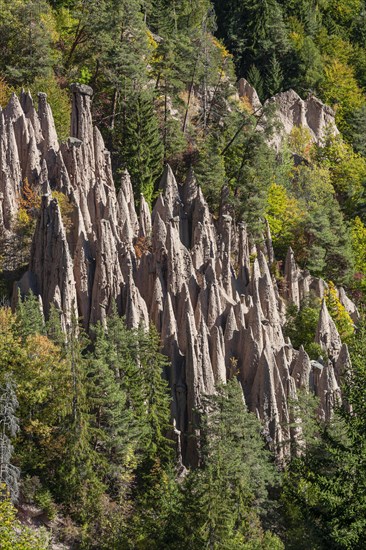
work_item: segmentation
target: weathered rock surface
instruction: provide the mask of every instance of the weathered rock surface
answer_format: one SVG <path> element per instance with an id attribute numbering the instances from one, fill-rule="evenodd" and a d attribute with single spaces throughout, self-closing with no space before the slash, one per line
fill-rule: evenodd
<path id="1" fill-rule="evenodd" d="M 271 141 L 271 145 L 279 150 L 285 136 L 290 135 L 294 127 L 301 127 L 308 130 L 310 139 L 316 143 L 321 144 L 328 130 L 335 134 L 339 133 L 335 123 L 335 113 L 329 106 L 322 103 L 319 99 L 311 95 L 304 101 L 294 90 L 290 90 L 279 93 L 266 101 L 265 104 L 274 106 L 274 114 L 282 128 L 276 134 Z M 239 97 L 244 98 L 249 104 L 253 112 L 261 112 L 261 104 L 256 91 L 243 77 L 238 81 Z"/>
<path id="2" fill-rule="evenodd" d="M 294 90 L 291 89 L 285 92 L 282 92 L 269 99 L 267 103 L 274 104 L 277 117 L 283 127 L 283 131 L 286 135 L 290 135 L 293 127 L 302 127 L 307 129 L 312 140 L 320 145 L 324 138 L 328 129 L 337 135 L 338 131 L 335 124 L 335 113 L 330 107 L 324 104 L 317 98 L 313 96 L 309 96 L 307 100 L 302 100 Z M 279 133 L 275 139 L 275 145 L 278 146 L 282 143 L 282 137 Z"/>
<path id="3" fill-rule="evenodd" d="M 238 81 L 239 97 L 246 98 L 253 111 L 256 111 L 262 107 L 260 100 L 256 91 L 254 87 L 249 84 L 246 79 L 242 78 Z"/>
<path id="4" fill-rule="evenodd" d="M 51 304 L 55 306 L 61 313 L 62 324 L 65 331 L 69 330 L 72 324 L 72 316 L 77 317 L 77 305 L 76 288 L 73 270 L 73 266 L 59 207 L 56 200 L 53 199 L 49 190 L 42 198 L 41 210 L 35 234 L 38 238 L 33 241 L 29 271 L 20 282 L 19 287 L 23 293 L 31 290 L 42 298 L 44 312 L 46 319 L 49 314 Z"/>
<path id="5" fill-rule="evenodd" d="M 293 302 L 298 306 L 311 289 L 322 299 L 326 283 L 297 268 L 292 250 L 287 254 L 282 291 L 269 271 L 274 259 L 270 233 L 268 226 L 262 247 L 251 245 L 244 223 L 236 226 L 226 205 L 224 189 L 219 219 L 214 221 L 192 171 L 184 184 L 178 184 L 170 167 L 166 167 L 160 186 L 161 192 L 151 213 L 142 196 L 138 218 L 135 208 L 131 183 L 128 173 L 123 174 L 118 194 L 113 181 L 110 158 L 99 131 L 93 127 L 90 109 L 92 91 L 88 86 L 73 85 L 72 90 L 73 107 L 70 139 L 64 144 L 58 144 L 51 112 L 45 94 L 40 94 L 37 114 L 29 94 L 23 94 L 20 103 L 15 95 L 0 116 L 0 224 L 9 232 L 17 212 L 17 199 L 22 180 L 27 176 L 31 184 L 43 194 L 40 216 L 34 236 L 29 270 L 18 285 L 23 294 L 31 289 L 42 298 L 46 318 L 52 303 L 61 310 L 64 328 L 68 328 L 74 315 L 80 315 L 86 329 L 99 320 L 104 321 L 115 302 L 130 328 L 153 323 L 161 334 L 162 348 L 172 361 L 169 377 L 173 398 L 172 411 L 185 463 L 194 463 L 197 459 L 194 435 L 198 432 L 195 410 L 201 406 L 202 394 L 215 392 L 215 384 L 235 375 L 241 382 L 247 406 L 264 421 L 268 440 L 281 459 L 290 452 L 289 440 L 300 431 L 290 426 L 295 418 L 288 400 L 295 400 L 298 388 L 310 389 L 320 397 L 320 414 L 328 419 L 340 397 L 338 381 L 349 368 L 349 357 L 323 302 L 316 339 L 328 357 L 323 363 L 311 362 L 304 350 L 296 351 L 283 336 L 286 304 Z M 277 98 L 285 113 L 291 110 L 291 101 L 295 101 L 300 114 L 293 114 L 291 125 L 305 120 L 318 138 L 326 123 L 328 110 L 313 101 L 302 104 L 290 93 L 285 99 Z M 66 231 L 57 201 L 52 198 L 50 187 L 67 194 L 71 205 L 72 227 Z M 350 313 L 356 316 L 356 308 L 340 289 L 340 299 Z M 252 101 L 258 101 L 252 90 L 244 86 Z"/>

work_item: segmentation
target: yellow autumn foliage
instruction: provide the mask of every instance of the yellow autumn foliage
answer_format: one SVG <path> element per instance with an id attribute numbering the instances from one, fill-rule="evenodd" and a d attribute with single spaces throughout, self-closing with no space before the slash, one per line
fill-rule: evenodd
<path id="1" fill-rule="evenodd" d="M 328 310 L 332 318 L 336 325 L 342 340 L 346 341 L 353 335 L 354 331 L 354 325 L 352 320 L 349 314 L 344 307 L 340 301 L 338 296 L 336 287 L 332 281 L 329 281 L 328 288 L 325 292 L 324 296 Z"/>

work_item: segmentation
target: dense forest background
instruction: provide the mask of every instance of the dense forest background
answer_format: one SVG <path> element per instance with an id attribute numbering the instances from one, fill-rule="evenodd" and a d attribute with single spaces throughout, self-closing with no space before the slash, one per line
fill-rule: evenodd
<path id="1" fill-rule="evenodd" d="M 362 0 L 216 0 L 1 0 L 0 13 L 0 105 L 5 106 L 12 92 L 25 88 L 48 93 L 60 139 L 68 138 L 70 117 L 69 85 L 75 81 L 93 87 L 93 116 L 111 152 L 116 185 L 126 167 L 131 175 L 137 204 L 142 193 L 151 206 L 165 162 L 169 162 L 181 180 L 192 167 L 213 212 L 218 213 L 221 190 L 226 185 L 236 221 L 244 220 L 255 237 L 268 219 L 277 259 L 272 271 L 279 281 L 286 250 L 291 246 L 300 265 L 330 283 L 326 302 L 342 337 L 350 346 L 354 372 L 344 385 L 347 407 L 337 411 L 330 426 L 317 420 L 317 402 L 305 394 L 295 407 L 306 428 L 301 448 L 283 468 L 266 449 L 258 420 L 245 410 L 240 388 L 235 378 L 212 395 L 199 415 L 203 434 L 199 468 L 187 472 L 177 459 L 168 388 L 160 373 L 168 367 L 155 332 L 129 331 L 116 313 L 110 317 L 107 327 L 95 326 L 91 335 L 84 335 L 76 325 L 65 342 L 56 310 L 45 325 L 35 297 L 31 295 L 12 313 L 8 307 L 9 282 L 1 276 L 0 343 L 0 439 L 2 495 L 0 502 L 0 548 L 47 549 L 51 536 L 73 548 L 292 549 L 363 549 L 366 538 L 365 364 L 366 342 L 362 319 L 356 328 L 337 298 L 334 285 L 342 284 L 362 308 L 365 301 L 366 273 L 366 5 Z M 277 128 L 269 107 L 261 117 L 237 94 L 236 80 L 243 76 L 255 87 L 262 101 L 292 87 L 303 99 L 314 94 L 335 110 L 339 136 L 329 135 L 317 146 L 305 130 L 294 129 L 278 155 L 268 146 L 268 139 Z M 26 264 L 40 201 L 25 184 L 15 228 L 17 238 L 10 249 L 0 248 L 0 269 L 6 271 Z M 303 345 L 314 359 L 320 351 L 313 344 L 320 303 L 308 299 L 299 310 L 289 308 L 286 330 L 295 346 Z M 43 529 L 29 530 L 16 519 L 16 502 L 21 510 L 41 508 Z M 67 219 L 67 198 L 58 195 L 63 213 Z"/>

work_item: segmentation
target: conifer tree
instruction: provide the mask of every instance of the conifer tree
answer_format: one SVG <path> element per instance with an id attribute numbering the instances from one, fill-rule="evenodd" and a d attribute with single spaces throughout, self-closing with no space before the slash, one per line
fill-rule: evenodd
<path id="1" fill-rule="evenodd" d="M 126 393 L 126 405 L 130 410 L 137 425 L 139 433 L 137 452 L 142 460 L 153 460 L 158 456 L 162 461 L 170 455 L 171 444 L 166 435 L 170 427 L 170 401 L 167 383 L 163 378 L 163 373 L 168 363 L 166 358 L 159 351 L 159 337 L 153 329 L 147 331 L 143 328 L 128 330 L 124 319 L 118 316 L 115 307 L 107 321 L 107 343 L 108 351 L 104 357 L 115 374 L 122 391 Z"/>
<path id="2" fill-rule="evenodd" d="M 266 87 L 268 96 L 272 96 L 281 91 L 283 84 L 283 72 L 280 64 L 277 59 L 276 54 L 273 54 L 270 61 L 269 68 L 267 72 Z"/>
<path id="3" fill-rule="evenodd" d="M 3 0 L 0 15 L 0 24 L 2 31 L 0 39 L 0 72 L 7 75 L 9 83 L 21 86 L 30 85 L 36 77 L 50 76 L 56 56 L 52 48 L 52 36 L 55 30 L 55 22 L 50 4 L 45 0 Z"/>
<path id="4" fill-rule="evenodd" d="M 15 414 L 19 404 L 16 396 L 14 383 L 10 375 L 6 379 L 4 387 L 0 387 L 0 484 L 5 483 L 5 484 L 13 502 L 17 501 L 19 493 L 19 484 L 20 470 L 15 466 L 11 462 L 13 451 L 13 447 L 11 443 L 11 438 L 16 436 L 19 429 L 19 424 L 18 419 Z"/>
<path id="5" fill-rule="evenodd" d="M 150 206 L 154 197 L 155 184 L 161 173 L 163 166 L 163 146 L 159 131 L 158 120 L 154 110 L 153 94 L 142 92 L 136 96 L 132 95 L 126 105 L 126 115 L 124 120 L 118 119 L 114 136 L 115 141 L 118 135 L 118 142 L 114 141 L 122 156 L 122 163 L 130 173 L 135 194 L 138 198 L 142 193 Z"/>
<path id="6" fill-rule="evenodd" d="M 137 356 L 144 395 L 146 421 L 149 427 L 149 441 L 145 451 L 148 459 L 158 457 L 161 462 L 168 461 L 172 456 L 172 443 L 167 437 L 167 432 L 171 429 L 170 416 L 170 395 L 167 381 L 163 378 L 164 374 L 164 370 L 168 368 L 169 362 L 167 358 L 160 353 L 160 338 L 155 328 L 151 326 L 147 333 L 141 326 L 137 331 L 138 345 Z"/>
<path id="7" fill-rule="evenodd" d="M 258 548 L 283 548 L 281 542 L 270 534 L 263 531 L 258 514 L 266 502 L 266 487 L 268 483 L 274 483 L 275 472 L 268 453 L 264 449 L 260 433 L 260 425 L 252 414 L 246 412 L 241 386 L 234 379 L 225 386 L 218 386 L 216 395 L 204 398 L 201 428 L 203 436 L 201 460 L 202 464 L 200 468 L 189 474 L 183 488 L 185 500 L 183 505 L 184 537 L 186 546 L 193 549 L 206 548 L 217 549 L 223 546 L 230 548 L 247 548 L 246 544 L 258 544 Z"/>
<path id="8" fill-rule="evenodd" d="M 258 68 L 253 64 L 248 70 L 246 77 L 248 81 L 255 89 L 260 99 L 263 100 L 264 98 L 264 85 L 262 76 Z"/>
<path id="9" fill-rule="evenodd" d="M 341 550 L 363 549 L 366 533 L 366 509 L 365 486 L 366 482 L 365 427 L 366 410 L 364 397 L 366 378 L 365 360 L 366 336 L 364 320 L 362 320 L 357 332 L 350 343 L 352 370 L 343 374 L 344 385 L 343 390 L 347 406 L 336 411 L 332 422 L 325 425 L 318 424 L 318 436 L 300 457 L 292 461 L 285 479 L 283 499 L 285 504 L 287 534 L 287 547 L 291 549 L 298 548 L 302 549 L 313 548 L 325 549 L 330 547 Z"/>
<path id="10" fill-rule="evenodd" d="M 50 304 L 49 318 L 46 324 L 46 331 L 49 338 L 57 345 L 61 347 L 65 346 L 66 340 L 66 336 L 62 329 L 61 320 L 61 313 L 54 304 Z"/>
<path id="11" fill-rule="evenodd" d="M 23 301 L 19 291 L 18 295 L 17 312 L 16 312 L 19 335 L 20 335 L 23 341 L 25 341 L 27 337 L 32 334 L 43 334 L 45 330 L 44 318 L 41 309 L 41 305 L 38 298 L 34 295 L 32 291 L 29 292 Z"/>
<path id="12" fill-rule="evenodd" d="M 213 212 L 218 214 L 222 188 L 226 182 L 225 160 L 220 151 L 220 144 L 214 135 L 209 135 L 206 139 L 202 148 L 199 152 L 199 159 L 195 168 L 195 174 L 197 178 L 197 182 L 201 186 L 204 196 Z"/>
<path id="13" fill-rule="evenodd" d="M 237 218 L 246 222 L 252 233 L 256 235 L 263 222 L 267 196 L 275 168 L 275 154 L 265 142 L 272 134 L 271 114 L 270 109 L 266 111 L 266 120 L 261 126 L 261 132 L 257 128 L 264 116 L 264 112 L 260 119 L 245 112 L 235 112 L 228 116 L 226 122 L 226 132 L 221 132 L 225 141 L 221 153 L 224 159 L 227 179 L 232 192 L 234 210 Z"/>
<path id="14" fill-rule="evenodd" d="M 102 476 L 113 494 L 121 498 L 123 487 L 128 487 L 128 482 L 134 462 L 133 455 L 139 435 L 137 424 L 132 412 L 128 407 L 126 394 L 121 387 L 117 377 L 117 372 L 109 362 L 110 347 L 107 333 L 100 323 L 94 328 L 95 336 L 94 349 L 89 358 L 86 369 L 86 398 L 88 405 L 88 420 L 90 436 L 90 443 L 99 456 L 102 468 Z"/>
<path id="15" fill-rule="evenodd" d="M 97 467 L 98 463 L 97 454 L 91 443 L 91 434 L 89 428 L 88 405 L 86 397 L 86 364 L 85 351 L 89 341 L 74 317 L 67 339 L 66 356 L 70 369 L 71 379 L 71 390 L 69 396 L 69 411 L 63 422 L 63 431 L 65 438 L 65 447 L 64 451 L 67 458 L 58 465 L 55 478 L 56 483 L 54 487 L 56 493 L 69 509 L 74 518 L 86 525 L 92 517 L 96 519 L 101 512 L 101 498 L 106 487 L 98 475 Z"/>

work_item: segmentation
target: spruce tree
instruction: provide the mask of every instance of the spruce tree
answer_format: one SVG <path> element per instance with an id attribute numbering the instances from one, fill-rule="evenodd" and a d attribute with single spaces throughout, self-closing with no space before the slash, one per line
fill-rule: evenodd
<path id="1" fill-rule="evenodd" d="M 16 313 L 18 332 L 24 342 L 28 336 L 34 334 L 44 334 L 45 330 L 45 326 L 41 304 L 38 297 L 34 295 L 32 291 L 29 292 L 22 301 L 19 291 L 18 296 L 18 300 Z"/>
<path id="2" fill-rule="evenodd" d="M 66 334 L 63 332 L 61 322 L 61 314 L 60 310 L 58 310 L 54 304 L 50 304 L 49 318 L 46 324 L 46 331 L 49 338 L 58 346 L 63 347 L 66 343 Z"/>
<path id="3" fill-rule="evenodd" d="M 125 120 L 117 121 L 121 131 L 119 135 L 118 147 L 122 156 L 123 163 L 130 173 L 135 194 L 138 198 L 142 193 L 150 206 L 154 197 L 155 185 L 161 173 L 163 166 L 163 146 L 159 131 L 159 126 L 157 117 L 155 113 L 153 97 L 151 93 L 142 92 L 136 96 L 132 95 L 126 105 L 126 115 Z M 124 122 L 124 126 L 120 127 L 120 125 Z"/>
<path id="4" fill-rule="evenodd" d="M 148 332 L 143 328 L 128 330 L 124 319 L 119 316 L 115 308 L 107 322 L 107 341 L 108 351 L 106 359 L 126 397 L 126 404 L 137 424 L 139 434 L 137 452 L 140 457 L 141 461 L 159 458 L 163 461 L 170 456 L 171 445 L 166 435 L 170 427 L 170 400 L 167 382 L 163 378 L 163 374 L 168 362 L 165 356 L 160 353 L 160 346 L 158 334 L 151 327 Z"/>
<path id="5" fill-rule="evenodd" d="M 101 499 L 105 489 L 98 467 L 99 463 L 97 453 L 91 442 L 91 433 L 89 425 L 89 413 L 86 395 L 86 350 L 89 342 L 75 318 L 67 336 L 66 359 L 69 365 L 71 376 L 71 389 L 69 397 L 69 411 L 63 422 L 62 431 L 65 438 L 65 453 L 67 458 L 58 465 L 53 486 L 57 496 L 65 505 L 75 519 L 86 526 L 92 517 L 95 522 L 101 513 Z"/>
<path id="6" fill-rule="evenodd" d="M 263 78 L 258 68 L 253 64 L 248 70 L 246 77 L 249 83 L 250 84 L 254 87 L 261 101 L 262 100 L 264 99 L 264 87 Z"/>
<path id="7" fill-rule="evenodd" d="M 245 112 L 234 112 L 228 116 L 225 122 L 225 132 L 222 132 L 222 137 L 225 141 L 220 154 L 224 157 L 227 180 L 233 196 L 232 203 L 237 219 L 245 221 L 254 236 L 262 227 L 268 191 L 275 171 L 276 160 L 274 151 L 268 146 L 267 141 L 273 133 L 270 106 L 262 114 L 260 119 Z M 262 131 L 257 131 L 260 124 Z"/>
<path id="8" fill-rule="evenodd" d="M 127 483 L 134 463 L 133 456 L 138 438 L 138 427 L 132 412 L 127 405 L 127 397 L 118 380 L 116 371 L 108 361 L 110 348 L 107 334 L 103 326 L 99 323 L 94 329 L 95 337 L 94 348 L 87 363 L 86 370 L 85 390 L 88 407 L 88 418 L 90 442 L 94 450 L 98 453 L 102 468 L 102 476 L 112 494 L 119 498 L 123 497 L 123 491 L 128 487 Z"/>
<path id="9" fill-rule="evenodd" d="M 0 72 L 6 76 L 9 83 L 20 86 L 30 85 L 36 77 L 43 77 L 50 76 L 55 59 L 55 53 L 52 47 L 52 33 L 55 29 L 55 22 L 53 12 L 47 0 L 2 0 L 0 16 L 0 26 L 2 30 L 0 38 Z"/>
<path id="10" fill-rule="evenodd" d="M 11 442 L 11 438 L 15 437 L 19 429 L 19 424 L 18 419 L 15 414 L 19 404 L 16 395 L 14 382 L 9 374 L 6 378 L 4 387 L 0 387 L 0 484 L 5 483 L 7 489 L 13 502 L 17 501 L 19 493 L 19 484 L 20 470 L 14 465 L 11 462 L 13 451 L 13 447 Z"/>
<path id="11" fill-rule="evenodd" d="M 170 405 L 171 399 L 168 384 L 164 377 L 164 370 L 169 367 L 169 362 L 167 358 L 160 353 L 160 338 L 155 328 L 151 326 L 147 333 L 141 326 L 136 333 L 138 340 L 138 355 L 137 359 L 139 366 L 142 385 L 144 393 L 145 413 L 146 422 L 149 428 L 149 441 L 145 448 L 145 452 L 148 459 L 155 459 L 157 456 L 161 462 L 168 461 L 173 456 L 172 453 L 173 448 L 172 443 L 167 437 L 167 433 L 171 429 L 170 416 Z"/>
<path id="12" fill-rule="evenodd" d="M 201 420 L 201 430 L 203 437 L 201 448 L 201 467 L 189 474 L 183 485 L 184 501 L 183 505 L 184 541 L 187 547 L 194 549 L 205 548 L 216 549 L 224 547 L 231 548 L 247 548 L 247 544 L 258 544 L 258 548 L 282 548 L 281 541 L 262 530 L 259 514 L 267 505 L 267 484 L 273 484 L 275 479 L 275 471 L 261 437 L 261 428 L 253 414 L 246 412 L 242 390 L 237 381 L 233 380 L 225 386 L 218 386 L 216 395 L 204 398 Z"/>
<path id="13" fill-rule="evenodd" d="M 309 548 L 325 549 L 330 547 L 341 550 L 363 548 L 366 535 L 366 503 L 365 492 L 366 482 L 365 421 L 366 417 L 365 396 L 366 371 L 365 364 L 366 338 L 365 322 L 363 318 L 356 333 L 350 342 L 350 353 L 353 368 L 343 374 L 343 393 L 347 406 L 337 409 L 331 423 L 325 424 L 318 423 L 318 438 L 314 438 L 300 457 L 292 461 L 285 478 L 283 499 L 287 532 L 287 547 L 291 549 L 299 548 L 305 550 Z"/>
<path id="14" fill-rule="evenodd" d="M 276 94 L 282 90 L 283 82 L 283 72 L 280 64 L 277 58 L 276 54 L 273 54 L 270 61 L 269 68 L 267 72 L 266 87 L 268 96 L 272 96 Z"/>

